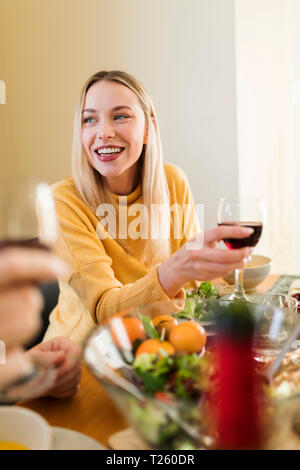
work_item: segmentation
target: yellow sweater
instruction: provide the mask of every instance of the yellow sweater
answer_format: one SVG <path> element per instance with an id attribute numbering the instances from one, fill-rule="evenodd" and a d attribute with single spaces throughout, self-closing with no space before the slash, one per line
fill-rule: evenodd
<path id="1" fill-rule="evenodd" d="M 50 316 L 50 324 L 43 340 L 47 340 L 57 336 L 66 336 L 81 345 L 88 334 L 96 324 L 106 317 L 129 307 L 160 300 L 169 300 L 159 281 L 157 273 L 157 266 L 148 268 L 132 254 L 138 240 L 127 240 L 129 250 L 125 250 L 119 243 L 117 239 L 110 237 L 101 240 L 99 236 L 99 219 L 82 200 L 77 191 L 73 179 L 69 178 L 54 185 L 53 190 L 58 216 L 60 228 L 60 234 L 57 252 L 69 265 L 71 269 L 68 279 L 60 284 L 60 294 L 58 304 Z M 174 165 L 165 164 L 165 172 L 170 194 L 170 204 L 193 204 L 192 194 L 185 175 L 181 169 Z M 183 235 L 181 239 L 175 238 L 172 228 L 170 234 L 171 254 L 175 252 L 190 238 L 196 233 L 198 227 L 193 210 L 188 219 L 189 237 Z M 132 204 L 142 204 L 142 188 L 141 183 L 127 198 L 128 209 Z M 181 298 L 185 296 L 182 289 L 176 297 Z M 100 231 L 106 230 L 100 224 Z"/>

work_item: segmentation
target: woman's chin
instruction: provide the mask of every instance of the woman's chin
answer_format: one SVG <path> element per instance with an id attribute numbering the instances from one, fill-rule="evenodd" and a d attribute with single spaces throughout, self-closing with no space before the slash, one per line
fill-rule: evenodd
<path id="1" fill-rule="evenodd" d="M 125 170 L 118 168 L 103 168 L 102 165 L 99 165 L 95 168 L 102 177 L 103 178 L 109 180 L 111 179 L 114 180 L 117 178 L 121 177 Z"/>
<path id="2" fill-rule="evenodd" d="M 93 162 L 93 166 L 102 176 L 107 177 L 116 177 L 121 175 L 124 170 L 120 167 L 119 162 L 115 161 L 108 162 L 104 162 L 96 161 L 98 162 Z"/>

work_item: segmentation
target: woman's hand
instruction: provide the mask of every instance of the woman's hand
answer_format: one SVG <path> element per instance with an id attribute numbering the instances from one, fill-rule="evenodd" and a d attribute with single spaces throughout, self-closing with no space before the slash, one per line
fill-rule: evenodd
<path id="1" fill-rule="evenodd" d="M 82 349 L 66 337 L 58 337 L 43 343 L 41 343 L 30 350 L 26 353 L 33 359 L 47 367 L 51 367 L 56 369 L 56 380 L 54 384 L 43 396 L 51 396 L 57 398 L 66 398 L 75 394 L 79 389 L 81 377 L 81 366 L 80 362 L 82 354 Z"/>
<path id="2" fill-rule="evenodd" d="M 67 269 L 64 263 L 58 259 L 52 254 L 41 250 L 25 248 L 7 248 L 0 251 L 0 330 L 1 334 L 0 339 L 4 341 L 7 348 L 18 345 L 25 344 L 37 333 L 40 326 L 40 314 L 43 304 L 43 300 L 40 292 L 34 283 L 38 282 L 55 280 L 66 273 Z"/>
<path id="3" fill-rule="evenodd" d="M 158 276 L 161 284 L 164 290 L 170 298 L 174 297 L 186 282 L 197 280 L 212 280 L 230 273 L 235 269 L 244 267 L 247 263 L 247 259 L 251 254 L 253 249 L 249 247 L 245 247 L 240 249 L 228 250 L 217 248 L 217 243 L 226 238 L 244 238 L 253 233 L 253 229 L 249 228 L 234 226 L 220 226 L 204 232 L 204 247 L 198 250 L 190 249 L 190 242 L 184 245 L 166 261 L 158 267 Z"/>

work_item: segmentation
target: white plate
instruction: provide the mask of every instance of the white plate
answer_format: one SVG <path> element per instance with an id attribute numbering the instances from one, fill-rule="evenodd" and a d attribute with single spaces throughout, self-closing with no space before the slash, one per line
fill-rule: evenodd
<path id="1" fill-rule="evenodd" d="M 103 445 L 88 436 L 76 431 L 60 427 L 52 427 L 53 439 L 52 450 L 107 450 Z"/>

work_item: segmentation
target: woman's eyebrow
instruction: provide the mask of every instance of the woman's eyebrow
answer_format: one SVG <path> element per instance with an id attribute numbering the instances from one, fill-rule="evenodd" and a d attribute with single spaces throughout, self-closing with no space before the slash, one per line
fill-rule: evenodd
<path id="1" fill-rule="evenodd" d="M 120 105 L 118 106 L 117 106 L 113 108 L 112 107 L 112 111 L 116 111 L 122 109 L 126 108 L 125 109 L 133 110 L 134 109 L 130 106 L 126 105 Z"/>
<path id="2" fill-rule="evenodd" d="M 96 110 L 95 109 L 87 108 L 88 109 L 84 109 L 82 112 L 82 114 L 86 112 L 91 112 L 96 113 Z"/>
<path id="3" fill-rule="evenodd" d="M 128 109 L 132 111 L 134 109 L 130 106 L 126 105 L 119 105 L 112 108 L 112 111 L 117 111 L 123 109 Z M 86 112 L 90 112 L 94 113 L 98 112 L 96 110 L 91 108 L 87 108 L 82 111 L 82 114 Z"/>

